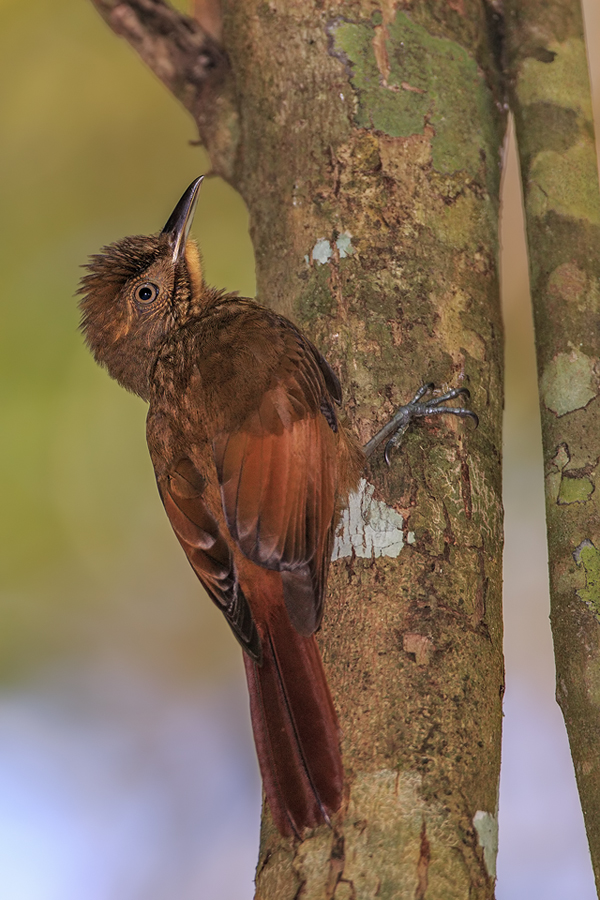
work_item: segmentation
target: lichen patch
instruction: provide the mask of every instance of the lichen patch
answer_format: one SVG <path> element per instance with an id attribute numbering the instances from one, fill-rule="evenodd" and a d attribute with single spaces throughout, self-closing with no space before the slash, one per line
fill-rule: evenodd
<path id="1" fill-rule="evenodd" d="M 600 225 L 600 202 L 598 198 L 598 191 L 592 186 L 597 185 L 597 162 L 594 145 L 590 140 L 584 139 L 563 152 L 552 150 L 545 150 L 538 153 L 532 163 L 529 175 L 530 188 L 527 201 L 527 210 L 530 215 L 541 217 L 552 211 L 561 215 L 585 220 L 594 225 Z"/>
<path id="2" fill-rule="evenodd" d="M 313 263 L 318 263 L 324 265 L 328 264 L 331 260 L 336 258 L 336 252 L 338 259 L 344 259 L 351 256 L 355 253 L 355 249 L 352 244 L 352 236 L 349 232 L 345 231 L 338 236 L 333 245 L 330 241 L 325 238 L 319 238 L 316 242 L 309 255 L 304 256 L 308 265 L 311 259 Z"/>
<path id="3" fill-rule="evenodd" d="M 548 280 L 548 290 L 550 294 L 570 303 L 578 303 L 584 298 L 587 285 L 587 276 L 579 267 L 572 262 L 567 262 L 557 267 L 551 274 Z"/>
<path id="4" fill-rule="evenodd" d="M 576 591 L 578 597 L 594 614 L 600 622 L 600 553 L 591 540 L 585 539 L 576 549 L 573 553 L 573 557 L 578 566 L 584 569 L 586 581 L 586 585 Z"/>
<path id="5" fill-rule="evenodd" d="M 423 800 L 421 777 L 410 772 L 386 769 L 373 773 L 358 773 L 351 785 L 345 834 L 345 856 L 344 879 L 353 885 L 352 897 L 371 898 L 414 897 L 468 897 L 470 893 L 469 874 L 462 855 L 448 839 L 448 811 L 438 800 Z M 364 827 L 372 820 L 380 823 L 376 830 Z M 427 894 L 421 891 L 426 880 Z M 425 833 L 427 852 L 423 852 Z"/>
<path id="6" fill-rule="evenodd" d="M 404 545 L 403 516 L 382 502 L 373 498 L 375 488 L 365 480 L 361 479 L 358 491 L 350 495 L 348 506 L 344 511 L 335 537 L 332 560 L 354 556 L 369 558 L 385 556 L 397 559 Z"/>
<path id="7" fill-rule="evenodd" d="M 545 406 L 559 417 L 575 410 L 584 408 L 593 399 L 597 396 L 598 388 L 594 375 L 594 369 L 595 361 L 582 352 L 574 350 L 570 353 L 558 353 L 546 367 L 541 378 L 541 393 Z"/>
<path id="8" fill-rule="evenodd" d="M 486 811 L 477 810 L 473 819 L 473 824 L 478 836 L 479 843 L 483 850 L 484 860 L 486 870 L 490 878 L 496 878 L 496 861 L 498 850 L 498 820 L 494 815 Z"/>
<path id="9" fill-rule="evenodd" d="M 356 125 L 394 137 L 423 134 L 426 127 L 432 126 L 434 133 L 432 144 L 434 169 L 447 173 L 465 170 L 474 176 L 478 174 L 481 162 L 479 150 L 482 141 L 481 122 L 485 119 L 480 110 L 490 102 L 489 92 L 474 60 L 460 44 L 450 40 L 431 36 L 425 28 L 411 20 L 404 12 L 400 12 L 383 28 L 370 23 L 340 22 L 332 31 L 334 55 L 347 62 L 357 99 Z"/>
<path id="10" fill-rule="evenodd" d="M 518 83 L 517 91 L 520 102 L 524 105 L 542 102 L 550 103 L 567 108 L 572 108 L 574 103 L 584 118 L 591 122 L 593 117 L 589 89 L 589 79 L 585 44 L 582 39 L 573 37 L 562 43 L 551 42 L 548 46 L 548 52 L 553 55 L 552 61 L 545 62 L 530 56 L 523 62 Z"/>
<path id="11" fill-rule="evenodd" d="M 594 491 L 594 485 L 590 479 L 584 475 L 579 477 L 571 475 L 567 473 L 561 479 L 560 487 L 557 500 L 559 505 L 567 505 L 573 503 L 582 503 L 587 501 Z"/>
<path id="12" fill-rule="evenodd" d="M 324 265 L 333 257 L 333 250 L 330 243 L 327 239 L 322 238 L 322 239 L 317 240 L 311 252 L 312 261 Z"/>

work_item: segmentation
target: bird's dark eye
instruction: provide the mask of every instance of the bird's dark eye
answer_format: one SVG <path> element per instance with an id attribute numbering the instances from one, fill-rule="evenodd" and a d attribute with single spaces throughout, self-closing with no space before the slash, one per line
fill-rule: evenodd
<path id="1" fill-rule="evenodd" d="M 145 305 L 154 301 L 158 295 L 159 291 L 157 285 L 148 282 L 141 285 L 136 289 L 135 296 L 137 301 Z"/>

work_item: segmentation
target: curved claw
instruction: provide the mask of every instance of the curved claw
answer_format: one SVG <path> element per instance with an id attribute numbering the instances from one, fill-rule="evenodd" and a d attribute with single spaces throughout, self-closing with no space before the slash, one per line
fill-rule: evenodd
<path id="1" fill-rule="evenodd" d="M 456 415 L 463 418 L 472 418 L 477 429 L 479 423 L 479 417 L 471 410 L 459 407 L 449 407 L 441 405 L 446 401 L 462 396 L 469 399 L 471 395 L 467 387 L 454 388 L 438 397 L 434 397 L 427 401 L 420 401 L 424 395 L 434 390 L 434 384 L 430 382 L 421 386 L 411 401 L 404 406 L 399 408 L 394 416 L 364 447 L 365 454 L 368 459 L 380 444 L 385 440 L 384 459 L 388 467 L 391 465 L 391 453 L 393 448 L 399 445 L 412 420 L 419 418 L 443 414 Z"/>
<path id="2" fill-rule="evenodd" d="M 383 456 L 384 456 L 384 460 L 388 467 L 391 467 L 391 459 L 390 455 L 392 447 L 394 446 L 393 439 L 389 439 L 386 443 Z"/>

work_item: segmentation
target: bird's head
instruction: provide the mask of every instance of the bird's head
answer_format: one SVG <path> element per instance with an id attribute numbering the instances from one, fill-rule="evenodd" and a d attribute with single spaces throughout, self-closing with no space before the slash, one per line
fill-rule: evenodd
<path id="1" fill-rule="evenodd" d="M 174 327 L 186 321 L 201 306 L 204 289 L 199 252 L 194 241 L 188 238 L 203 177 L 194 180 L 180 199 L 163 230 L 158 234 L 127 237 L 102 249 L 101 253 L 91 257 L 80 285 L 81 328 L 87 343 L 95 358 L 123 386 L 147 399 L 149 386 L 148 378 L 158 352 L 166 337 Z"/>

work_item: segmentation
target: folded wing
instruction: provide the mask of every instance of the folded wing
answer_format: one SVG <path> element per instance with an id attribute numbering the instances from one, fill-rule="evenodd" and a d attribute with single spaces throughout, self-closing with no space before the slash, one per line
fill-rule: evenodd
<path id="1" fill-rule="evenodd" d="M 303 354 L 287 355 L 274 375 L 269 388 L 238 429 L 218 434 L 213 443 L 224 512 L 230 533 L 246 557 L 261 566 L 281 573 L 286 607 L 292 623 L 301 634 L 311 635 L 319 625 L 322 615 L 324 592 L 332 545 L 337 478 L 335 415 L 315 350 L 308 346 Z M 330 414 L 326 417 L 322 411 L 324 405 Z"/>
<path id="2" fill-rule="evenodd" d="M 204 500 L 205 481 L 189 458 L 182 457 L 165 477 L 157 479 L 160 494 L 172 527 L 190 562 L 199 579 L 217 606 L 221 609 L 238 640 L 254 660 L 261 660 L 260 639 L 246 598 L 239 583 L 231 551 L 219 529 L 218 523 L 208 510 Z"/>

